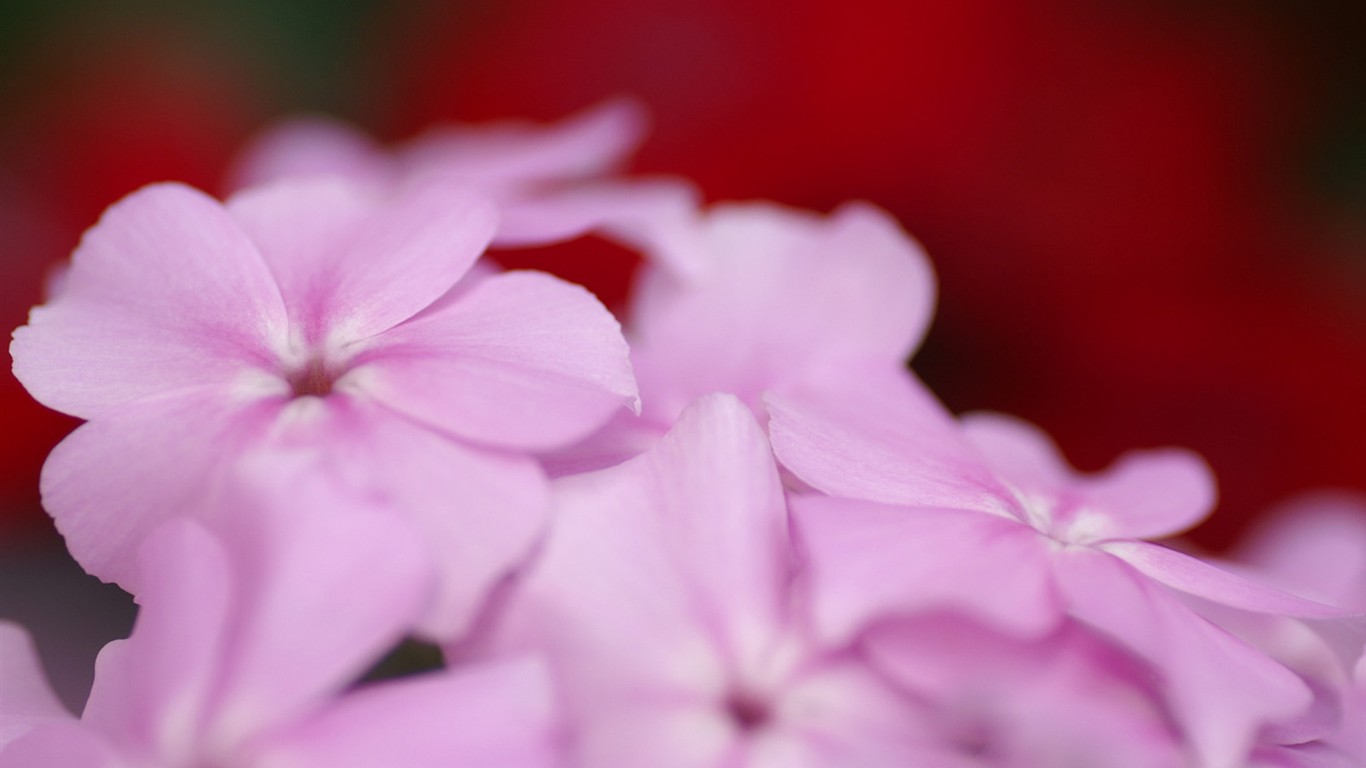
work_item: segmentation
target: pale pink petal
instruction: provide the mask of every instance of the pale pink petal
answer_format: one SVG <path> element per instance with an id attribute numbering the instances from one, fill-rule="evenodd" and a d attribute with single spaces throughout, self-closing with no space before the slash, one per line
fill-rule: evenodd
<path id="1" fill-rule="evenodd" d="M 228 203 L 233 215 L 251 235 L 275 273 L 295 321 L 309 344 L 327 339 L 340 343 L 357 341 L 387 329 L 421 311 L 452 287 L 471 267 L 491 239 L 496 225 L 496 212 L 491 202 L 458 184 L 436 182 L 407 185 L 393 192 L 335 178 L 285 181 L 239 193 Z"/>
<path id="2" fill-rule="evenodd" d="M 1295 596 L 1272 587 L 1222 569 L 1198 559 L 1159 545 L 1138 541 L 1113 541 L 1099 545 L 1102 549 L 1122 559 L 1147 576 L 1169 587 L 1224 605 L 1249 611 L 1309 618 L 1343 618 L 1349 615 L 1344 610 Z"/>
<path id="3" fill-rule="evenodd" d="M 239 155 L 228 175 L 228 190 L 237 190 L 286 178 L 328 175 L 371 183 L 390 183 L 397 169 L 394 162 L 374 141 L 353 125 L 325 117 L 299 117 L 272 126 L 249 142 L 246 149 Z"/>
<path id="4" fill-rule="evenodd" d="M 696 233 L 699 201 L 697 192 L 685 183 L 672 180 L 654 181 L 617 181 L 585 184 L 509 200 L 502 207 L 495 245 L 503 247 L 528 247 L 566 240 L 594 231 L 602 236 L 644 253 L 653 261 L 684 273 L 697 255 Z"/>
<path id="5" fill-rule="evenodd" d="M 782 491 L 762 432 L 746 408 L 732 398 L 714 395 L 686 411 L 672 431 L 645 455 L 612 469 L 559 480 L 554 528 L 544 550 L 513 605 L 512 632 L 549 649 L 569 700 L 569 711 L 584 717 L 605 707 L 630 707 L 637 701 L 717 699 L 727 692 L 727 659 L 741 665 L 767 651 L 783 618 L 788 549 Z M 617 728 L 604 718 L 601 727 Z"/>
<path id="6" fill-rule="evenodd" d="M 884 624 L 864 637 L 861 645 L 878 668 L 921 697 L 936 713 L 940 738 L 959 740 L 961 745 L 993 756 L 1001 766 L 1113 766 L 1117 768 L 1174 768 L 1185 763 L 1177 736 L 1168 722 L 1169 716 L 1148 683 L 1152 670 L 1069 622 L 1045 638 L 1026 642 L 992 632 L 976 624 L 950 615 L 936 615 Z"/>
<path id="7" fill-rule="evenodd" d="M 19 625 L 6 621 L 0 621 L 0 726 L 0 748 L 37 726 L 47 723 L 70 720 L 74 717 L 64 708 L 51 689 L 29 634 Z"/>
<path id="8" fill-rule="evenodd" d="M 904 370 L 849 370 L 862 392 L 799 390 L 770 394 L 766 399 L 774 450 L 782 464 L 807 483 L 830 495 L 899 504 L 994 511 L 1005 516 L 1014 514 L 1004 500 L 1010 496 L 976 451 L 962 437 L 955 419 L 916 378 Z"/>
<path id="9" fill-rule="evenodd" d="M 430 611 L 421 624 L 427 633 L 447 639 L 465 632 L 495 584 L 511 574 L 529 554 L 544 529 L 549 502 L 545 478 L 531 458 L 475 450 L 441 436 L 379 406 L 356 400 L 330 398 L 326 403 L 297 401 L 291 419 L 279 434 L 275 445 L 316 454 L 330 481 L 349 494 L 377 501 L 423 536 L 440 578 Z"/>
<path id="10" fill-rule="evenodd" d="M 561 765 L 556 718 L 548 679 L 541 665 L 531 661 L 516 661 L 468 667 L 364 687 L 284 731 L 256 756 L 260 764 L 297 766 L 301 768 L 373 768 L 377 766 L 402 766 L 406 768 L 450 768 L 454 766 L 485 766 L 503 768 L 550 768 Z"/>
<path id="11" fill-rule="evenodd" d="M 36 728 L 0 750 L 0 768 L 133 768 L 118 755 L 113 748 L 90 730 L 73 721 L 69 723 L 51 724 Z"/>
<path id="12" fill-rule="evenodd" d="M 512 121 L 479 125 L 462 125 L 439 128 L 414 140 L 401 150 L 399 161 L 405 172 L 412 175 L 433 174 L 449 175 L 495 187 L 516 187 L 576 179 L 602 173 L 621 163 L 633 151 L 644 135 L 646 116 L 640 104 L 626 98 L 609 101 L 547 126 Z"/>
<path id="13" fill-rule="evenodd" d="M 268 428 L 279 412 L 279 401 L 247 399 L 230 387 L 205 387 L 127 403 L 78 428 L 53 450 L 43 468 L 41 487 L 44 506 L 54 519 L 73 557 L 90 573 L 139 595 L 143 585 L 138 581 L 135 555 L 139 542 L 162 521 L 178 516 L 200 514 L 212 497 L 227 467 L 245 446 Z"/>
<path id="14" fill-rule="evenodd" d="M 1039 635 L 1061 620 L 1061 609 L 1050 587 L 1047 541 L 1016 521 L 962 510 L 897 507 L 867 502 L 819 497 L 795 497 L 790 502 L 802 549 L 806 555 L 813 616 L 817 630 L 827 643 L 837 645 L 848 641 L 872 623 L 881 619 L 944 610 L 965 614 L 1015 633 Z"/>
<path id="15" fill-rule="evenodd" d="M 560 477 L 598 470 L 618 465 L 645 452 L 667 431 L 667 425 L 663 426 L 649 422 L 624 409 L 618 412 L 605 426 L 584 439 L 565 448 L 539 456 L 541 463 L 551 477 Z"/>
<path id="16" fill-rule="evenodd" d="M 1361 768 L 1362 764 L 1360 759 L 1333 746 L 1321 743 L 1308 743 L 1288 746 L 1273 746 L 1261 748 L 1255 752 L 1249 764 L 1249 768 Z"/>
<path id="17" fill-rule="evenodd" d="M 37 400 L 55 409 L 86 419 L 129 400 L 186 387 L 229 380 L 245 365 L 264 365 L 284 339 L 286 316 L 279 292 L 263 259 L 243 231 L 214 199 L 179 184 L 159 184 L 141 189 L 112 206 L 82 240 L 60 293 L 50 304 L 33 309 L 29 324 L 17 330 L 11 347 L 15 374 Z"/>
<path id="18" fill-rule="evenodd" d="M 1166 697 L 1202 765 L 1243 766 L 1258 731 L 1267 724 L 1292 718 L 1308 709 L 1312 699 L 1309 689 L 1296 675 L 1186 608 L 1176 597 L 1116 557 L 1093 549 L 1076 547 L 1061 551 L 1054 559 L 1054 569 L 1072 614 L 1148 660 L 1161 672 Z"/>
<path id="19" fill-rule="evenodd" d="M 375 347 L 357 360 L 365 391 L 391 408 L 420 421 L 480 443 L 526 449 L 555 449 L 585 436 L 635 400 L 636 389 L 619 326 L 599 301 L 585 290 L 540 272 L 509 272 L 478 281 L 455 301 L 389 331 Z"/>
<path id="20" fill-rule="evenodd" d="M 1193 527 L 1205 518 L 1213 508 L 1216 500 L 1216 487 L 1212 471 L 1201 457 L 1182 448 L 1131 452 L 1123 456 L 1111 467 L 1100 474 L 1084 478 L 1079 487 L 1089 504 L 1105 512 L 1116 538 L 1149 539 L 1173 536 Z"/>
<path id="21" fill-rule="evenodd" d="M 319 343 L 326 332 L 328 301 L 342 275 L 341 257 L 365 222 L 381 207 L 382 189 L 335 177 L 279 181 L 241 191 L 229 198 L 226 204 L 231 215 L 248 234 L 269 265 L 286 305 L 295 342 Z"/>
<path id="22" fill-rule="evenodd" d="M 899 690 L 857 655 L 830 656 L 784 691 L 766 728 L 749 736 L 744 765 L 750 768 L 823 768 L 827 766 L 858 766 L 896 768 L 926 764 L 945 768 L 974 764 L 950 754 L 926 708 Z"/>
<path id="23" fill-rule="evenodd" d="M 827 218 L 765 204 L 720 206 L 708 215 L 702 235 L 695 279 L 679 275 L 677 269 L 648 271 L 638 289 L 630 322 L 633 354 L 645 393 L 670 419 L 685 402 L 708 392 L 729 392 L 756 406 L 763 392 L 780 384 L 805 380 L 811 373 L 851 362 L 876 362 L 899 368 L 923 337 L 933 305 L 934 279 L 922 252 L 888 215 L 864 205 L 848 205 Z"/>
<path id="24" fill-rule="evenodd" d="M 1052 439 L 1035 425 L 1005 414 L 980 412 L 967 414 L 961 417 L 961 428 L 965 437 L 982 455 L 995 474 L 1013 486 L 1028 491 L 1054 491 L 1065 487 L 1073 481 L 1073 473 Z"/>
<path id="25" fill-rule="evenodd" d="M 111 643 L 102 650 L 97 663 L 95 681 L 82 721 L 116 742 L 124 753 L 154 756 L 173 764 L 198 754 L 201 719 L 209 712 L 223 654 L 229 641 L 226 632 L 235 596 L 232 569 L 224 551 L 202 526 L 187 520 L 174 520 L 156 529 L 138 550 L 140 611 L 131 639 Z"/>
<path id="26" fill-rule="evenodd" d="M 644 696 L 627 701 L 618 703 L 599 701 L 593 713 L 597 726 L 578 731 L 572 744 L 573 764 L 585 766 L 627 766 L 648 765 L 652 768 L 714 768 L 744 765 L 735 760 L 737 740 L 734 730 L 711 700 L 672 701 L 666 698 L 651 700 Z"/>
<path id="27" fill-rule="evenodd" d="M 429 563 L 428 544 L 413 527 L 373 498 L 350 492 L 314 464 L 315 454 L 268 451 L 250 457 L 221 503 L 223 512 L 214 516 L 214 529 L 222 534 L 233 571 L 233 608 L 227 622 L 211 718 L 205 738 L 209 744 L 233 745 L 302 714 L 350 684 L 409 631 L 430 607 L 434 575 Z"/>
<path id="28" fill-rule="evenodd" d="M 1321 492 L 1296 499 L 1280 507 L 1251 531 L 1233 555 L 1234 559 L 1255 568 L 1259 575 L 1281 588 L 1349 610 L 1366 613 L 1366 497 L 1342 492 Z"/>
<path id="29" fill-rule="evenodd" d="M 980 451 L 996 474 L 1026 496 L 1057 499 L 1080 509 L 1094 518 L 1086 522 L 1089 538 L 1154 538 L 1174 535 L 1195 525 L 1209 513 L 1215 501 L 1214 477 L 1203 459 L 1188 451 L 1173 449 L 1130 452 L 1104 472 L 1093 475 L 1080 475 L 1071 469 L 1050 437 L 1033 425 L 1002 413 L 973 413 L 962 416 L 962 428 L 968 440 Z"/>

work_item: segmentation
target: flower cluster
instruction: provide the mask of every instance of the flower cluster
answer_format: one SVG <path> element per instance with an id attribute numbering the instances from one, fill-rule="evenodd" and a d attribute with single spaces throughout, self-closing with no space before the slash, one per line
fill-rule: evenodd
<path id="1" fill-rule="evenodd" d="M 89 232 L 11 347 L 16 375 L 40 402 L 86 421 L 51 453 L 43 472 L 42 497 L 75 558 L 89 573 L 128 589 L 141 607 L 132 635 L 103 649 L 86 709 L 75 718 L 49 692 L 23 629 L 0 624 L 0 764 L 8 768 L 753 767 L 1052 766 L 1361 766 L 1366 705 L 1366 533 L 1352 499 L 1305 501 L 1237 557 L 1220 563 L 1155 542 L 1195 526 L 1214 506 L 1214 482 L 1201 459 L 1180 449 L 1133 452 L 1099 475 L 1077 474 L 1037 428 L 1000 414 L 951 415 L 906 367 L 932 317 L 935 277 L 919 248 L 885 212 L 855 202 L 824 216 L 760 202 L 703 206 L 685 183 L 615 175 L 642 133 L 635 107 L 613 102 L 556 125 L 456 127 L 387 149 L 336 123 L 291 123 L 263 137 L 244 156 L 223 201 L 178 184 L 151 185 L 115 204 Z M 488 247 L 545 245 L 592 232 L 641 253 L 645 263 L 622 326 L 590 292 L 541 272 L 504 270 L 483 257 Z M 440 647 L 444 664 L 406 677 L 366 674 L 406 638 Z"/>

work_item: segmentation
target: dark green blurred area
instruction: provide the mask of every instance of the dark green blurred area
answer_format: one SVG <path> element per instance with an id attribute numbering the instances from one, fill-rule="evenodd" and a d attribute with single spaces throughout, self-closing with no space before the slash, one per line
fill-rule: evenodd
<path id="1" fill-rule="evenodd" d="M 357 54 L 380 22 L 405 4 L 370 0 L 321 0 L 206 2 L 167 0 L 163 2 L 138 2 L 87 0 L 12 0 L 0 5 L 0 65 L 7 97 L 34 85 L 24 77 L 24 68 L 35 64 L 34 58 L 61 54 L 43 44 L 53 35 L 68 35 L 70 46 L 80 46 L 86 38 L 114 30 L 150 25 L 193 36 L 207 60 L 248 72 L 272 111 L 299 110 L 324 111 L 358 119 L 369 113 L 377 86 L 373 64 Z"/>

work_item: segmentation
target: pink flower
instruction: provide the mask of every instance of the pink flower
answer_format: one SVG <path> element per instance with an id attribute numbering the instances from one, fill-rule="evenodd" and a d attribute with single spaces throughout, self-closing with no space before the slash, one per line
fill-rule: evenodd
<path id="1" fill-rule="evenodd" d="M 1288 591 L 1362 614 L 1366 609 L 1366 498 L 1344 492 L 1321 492 L 1296 498 L 1273 511 L 1231 555 L 1235 564 Z M 1272 617 L 1255 624 L 1242 622 L 1241 633 L 1311 681 L 1333 729 L 1304 745 L 1266 747 L 1260 755 L 1267 766 L 1360 765 L 1366 758 L 1366 680 L 1366 657 L 1363 653 L 1363 633 L 1316 621 L 1308 628 Z M 1327 760 L 1336 755 L 1337 764 Z"/>
<path id="2" fill-rule="evenodd" d="M 547 498 L 542 473 L 526 453 L 566 445 L 591 431 L 636 397 L 626 349 L 615 321 L 588 292 L 541 273 L 519 271 L 461 282 L 496 227 L 491 206 L 447 183 L 416 184 L 388 194 L 334 179 L 273 184 L 241 193 L 223 205 L 191 189 L 171 184 L 148 187 L 115 204 L 83 239 L 58 297 L 34 311 L 11 345 L 15 374 L 41 403 L 88 420 L 53 451 L 43 471 L 43 498 L 76 559 L 90 572 L 139 594 L 143 586 L 130 557 L 140 539 L 165 519 L 213 507 L 204 501 L 239 457 L 266 446 L 291 446 L 316 453 L 323 471 L 356 494 L 377 499 L 426 537 L 445 577 L 427 628 L 443 636 L 463 629 L 491 586 L 522 558 L 540 531 Z"/>
<path id="3" fill-rule="evenodd" d="M 1048 767 L 1175 768 L 1186 764 L 1178 734 L 1151 681 L 1153 672 L 1128 654 L 1074 622 L 1066 622 L 1044 638 L 1024 640 L 995 633 L 953 614 L 929 614 L 913 618 L 892 620 L 873 625 L 860 639 L 859 646 L 873 665 L 930 707 L 938 733 L 977 765 L 1024 768 Z"/>
<path id="4" fill-rule="evenodd" d="M 803 497 L 791 502 L 800 538 L 810 555 L 815 618 L 824 637 L 848 637 L 879 617 L 931 610 L 958 610 L 1024 635 L 1047 633 L 1066 613 L 1108 635 L 1155 665 L 1164 676 L 1168 699 L 1203 765 L 1240 765 L 1262 725 L 1296 716 L 1310 705 L 1310 691 L 1292 672 L 1190 611 L 1178 592 L 1243 610 L 1313 617 L 1341 617 L 1343 612 L 1274 590 L 1142 539 L 1174 535 L 1201 520 L 1214 502 L 1213 482 L 1204 464 L 1192 454 L 1171 450 L 1129 454 L 1100 476 L 1079 476 L 1068 468 L 1046 437 L 1027 424 L 995 415 L 968 416 L 960 425 L 908 377 L 864 378 L 862 394 L 841 399 L 826 393 L 793 393 L 769 397 L 770 427 L 776 455 L 797 476 L 832 497 Z"/>
<path id="5" fill-rule="evenodd" d="M 379 508 L 369 508 L 319 482 L 305 482 L 289 479 L 300 508 L 287 517 L 235 497 L 235 517 L 222 519 L 221 538 L 188 519 L 168 521 L 144 540 L 137 563 L 142 572 L 141 610 L 130 639 L 111 643 L 101 652 L 90 697 L 79 720 L 61 711 L 43 684 L 26 637 L 13 625 L 0 625 L 0 654 L 6 702 L 0 727 L 0 763 L 9 768 L 121 768 L 199 765 L 341 767 L 495 764 L 527 767 L 556 765 L 550 690 L 541 667 L 533 662 L 511 662 L 455 669 L 347 690 L 348 686 L 419 618 L 431 596 L 432 574 L 421 539 Z"/>
<path id="6" fill-rule="evenodd" d="M 679 418 L 672 431 L 645 454 L 618 467 L 557 481 L 555 525 L 540 558 L 510 598 L 500 636 L 504 647 L 544 649 L 562 694 L 578 764 L 595 768 L 650 765 L 665 768 L 688 766 L 900 766 L 938 763 L 917 762 L 935 743 L 913 704 L 842 647 L 823 645 L 805 631 L 805 612 L 791 587 L 795 566 L 787 533 L 785 499 L 765 436 L 748 409 L 732 396 L 704 397 Z"/>
<path id="7" fill-rule="evenodd" d="M 646 115 L 636 102 L 617 98 L 547 127 L 512 121 L 482 125 L 451 125 L 439 127 L 393 148 L 382 147 L 354 126 L 323 118 L 301 118 L 275 126 L 249 145 L 240 157 L 230 179 L 230 187 L 240 189 L 287 178 L 337 176 L 383 189 L 425 178 L 448 178 L 477 189 L 498 204 L 500 218 L 493 244 L 508 247 L 535 246 L 571 239 L 596 229 L 631 245 L 653 246 L 666 257 L 696 206 L 696 195 L 689 186 L 677 181 L 623 181 L 609 178 L 637 147 L 645 133 Z"/>
<path id="8" fill-rule="evenodd" d="M 667 244 L 665 258 L 654 248 L 638 283 L 626 323 L 633 364 L 643 394 L 641 419 L 623 416 L 588 442 L 556 457 L 553 472 L 608 465 L 640 452 L 667 430 L 685 406 L 704 395 L 718 391 L 737 395 L 764 421 L 763 394 L 817 380 L 851 391 L 859 388 L 859 369 L 900 370 L 918 347 L 931 321 L 935 292 L 934 274 L 918 245 L 885 213 L 867 204 L 851 203 L 826 216 L 764 203 L 717 205 L 689 227 L 666 227 L 656 218 L 649 241 Z"/>

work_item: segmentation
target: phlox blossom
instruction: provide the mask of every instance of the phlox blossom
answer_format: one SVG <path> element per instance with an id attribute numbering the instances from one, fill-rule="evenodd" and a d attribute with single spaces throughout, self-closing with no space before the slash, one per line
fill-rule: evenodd
<path id="1" fill-rule="evenodd" d="M 926 610 L 958 610 L 1025 636 L 1048 632 L 1067 614 L 1109 636 L 1149 662 L 1164 676 L 1168 700 L 1202 766 L 1240 766 L 1262 726 L 1300 715 L 1311 703 L 1310 690 L 1293 672 L 1193 612 L 1182 600 L 1183 593 L 1247 611 L 1325 618 L 1342 617 L 1345 612 L 1282 592 L 1145 540 L 1177 534 L 1206 516 L 1214 500 L 1213 480 L 1201 459 L 1178 449 L 1131 453 L 1104 474 L 1081 477 L 1067 466 L 1049 440 L 1032 426 L 990 413 L 956 420 L 907 376 L 865 378 L 858 398 L 799 393 L 769 396 L 770 430 L 778 459 L 798 477 L 829 496 L 809 495 L 792 500 L 799 538 L 810 555 L 814 613 L 823 634 L 846 637 L 877 618 Z"/>
<path id="2" fill-rule="evenodd" d="M 1231 567 L 1241 567 L 1283 589 L 1358 613 L 1366 613 L 1366 496 L 1327 491 L 1301 496 L 1279 506 L 1247 536 L 1232 553 Z M 1241 633 L 1312 682 L 1323 708 L 1329 709 L 1336 727 L 1308 743 L 1264 748 L 1257 756 L 1256 765 L 1295 768 L 1303 766 L 1366 764 L 1366 653 L 1363 648 L 1366 633 L 1347 631 L 1331 623 L 1313 622 L 1308 627 L 1271 617 L 1256 623 L 1242 622 Z"/>
<path id="3" fill-rule="evenodd" d="M 564 703 L 571 754 L 583 768 L 650 765 L 662 768 L 698 768 L 941 765 L 921 759 L 941 751 L 915 705 L 842 646 L 823 645 L 807 631 L 804 607 L 791 585 L 796 565 L 788 535 L 784 495 L 766 438 L 750 411 L 733 396 L 713 395 L 684 411 L 670 432 L 644 454 L 616 467 L 557 480 L 555 521 L 542 555 L 509 595 L 494 647 L 543 651 Z"/>
<path id="4" fill-rule="evenodd" d="M 552 471 L 565 472 L 607 465 L 638 453 L 669 429 L 677 415 L 696 398 L 715 392 L 734 394 L 764 420 L 764 393 L 818 380 L 854 392 L 860 385 L 859 369 L 900 370 L 919 346 L 929 326 L 935 299 L 935 275 L 919 246 L 887 213 L 864 203 L 846 204 L 827 216 L 767 203 L 727 203 L 710 207 L 687 226 L 674 226 L 671 220 L 656 216 L 645 228 L 647 257 L 632 296 L 625 323 L 633 364 L 641 388 L 642 410 L 639 419 L 623 413 L 598 436 L 555 457 Z"/>
<path id="5" fill-rule="evenodd" d="M 245 148 L 230 175 L 229 187 L 240 189 L 288 178 L 335 176 L 384 189 L 426 178 L 446 178 L 478 190 L 497 204 L 500 216 L 492 244 L 504 247 L 538 246 L 574 238 L 594 230 L 632 246 L 649 247 L 662 259 L 671 260 L 675 245 L 684 238 L 696 207 L 696 192 L 678 180 L 625 180 L 614 176 L 642 140 L 646 122 L 644 110 L 632 100 L 616 98 L 549 126 L 510 121 L 478 125 L 441 125 L 393 147 L 383 146 L 352 125 L 320 117 L 296 118 L 270 128 Z"/>
<path id="6" fill-rule="evenodd" d="M 1152 671 L 1130 654 L 1076 622 L 1064 622 L 1046 636 L 1028 639 L 1005 635 L 951 613 L 930 613 L 913 617 L 894 618 L 869 626 L 857 646 L 878 670 L 925 703 L 934 719 L 936 733 L 971 764 L 999 768 L 1183 768 L 1188 765 L 1179 733 L 1152 680 Z"/>
<path id="7" fill-rule="evenodd" d="M 15 626 L 0 623 L 0 684 L 5 692 L 0 743 L 0 764 L 8 768 L 178 768 L 212 765 L 218 768 L 369 768 L 379 765 L 437 768 L 454 764 L 486 764 L 538 768 L 556 765 L 555 716 L 547 677 L 535 660 L 499 662 L 349 688 L 355 679 L 419 618 L 432 594 L 433 573 L 419 537 L 381 510 L 366 508 L 324 484 L 289 479 L 302 508 L 287 518 L 237 499 L 239 516 L 212 532 L 189 519 L 170 520 L 145 537 L 136 559 L 143 585 L 137 622 L 129 639 L 112 642 L 101 652 L 88 702 L 78 719 L 63 710 L 43 683 L 28 638 Z"/>
<path id="8" fill-rule="evenodd" d="M 337 179 L 280 182 L 240 192 L 223 204 L 180 184 L 146 187 L 116 204 L 87 232 L 54 300 L 34 310 L 11 344 L 15 374 L 40 403 L 88 420 L 53 451 L 42 472 L 43 500 L 76 559 L 88 571 L 138 594 L 141 588 L 132 556 L 140 539 L 164 519 L 215 507 L 204 502 L 239 458 L 262 448 L 292 447 L 320 455 L 319 469 L 359 496 L 378 499 L 427 538 L 444 576 L 427 630 L 444 636 L 465 628 L 490 587 L 523 558 L 540 532 L 547 499 L 542 472 L 528 454 L 573 442 L 634 402 L 636 391 L 619 325 L 593 296 L 543 273 L 517 272 L 464 279 L 497 227 L 493 205 L 458 186 L 435 182 L 382 190 Z"/>

